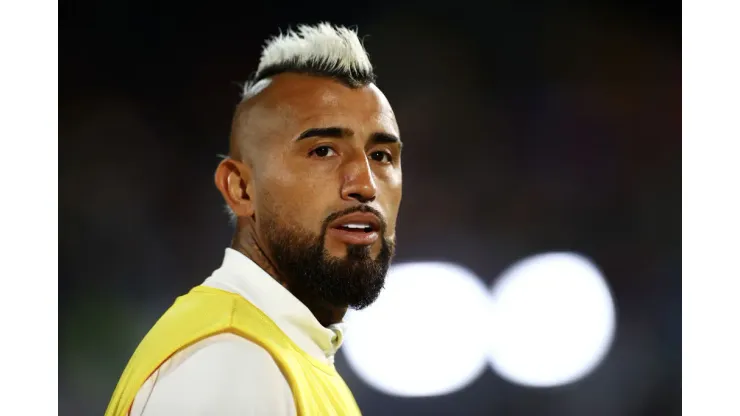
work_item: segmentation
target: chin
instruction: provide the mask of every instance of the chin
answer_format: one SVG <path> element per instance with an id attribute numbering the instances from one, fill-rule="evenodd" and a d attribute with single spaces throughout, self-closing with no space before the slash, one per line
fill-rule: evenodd
<path id="1" fill-rule="evenodd" d="M 325 248 L 325 250 L 329 259 L 343 261 L 352 259 L 357 261 L 368 260 L 373 260 L 377 258 L 378 254 L 377 250 L 373 250 L 373 245 L 345 245 L 339 250 L 330 250 Z"/>

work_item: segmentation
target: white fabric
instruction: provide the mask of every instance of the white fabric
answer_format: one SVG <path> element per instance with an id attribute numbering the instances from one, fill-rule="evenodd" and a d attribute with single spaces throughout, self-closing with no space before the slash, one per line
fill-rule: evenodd
<path id="1" fill-rule="evenodd" d="M 290 416 L 297 414 L 290 387 L 271 356 L 261 347 L 234 334 L 221 334 L 196 343 L 172 356 L 141 387 L 132 406 L 130 416 L 251 415 Z M 276 323 L 279 328 L 307 353 L 326 363 L 333 364 L 335 355 L 343 340 L 344 325 L 340 323 L 327 328 L 323 327 L 306 306 L 250 259 L 239 252 L 229 248 L 226 251 L 223 264 L 202 284 L 241 295 L 260 309 Z"/>

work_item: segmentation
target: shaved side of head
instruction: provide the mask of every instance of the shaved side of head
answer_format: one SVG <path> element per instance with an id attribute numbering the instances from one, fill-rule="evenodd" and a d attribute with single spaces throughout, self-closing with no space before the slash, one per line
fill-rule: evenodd
<path id="1" fill-rule="evenodd" d="M 271 112 L 265 106 L 264 100 L 259 100 L 258 95 L 271 84 L 271 80 L 265 79 L 259 82 L 250 90 L 249 94 L 245 94 L 235 111 L 232 121 L 229 151 L 229 157 L 233 159 L 247 164 L 253 166 L 254 160 L 260 144 L 259 139 L 265 139 L 264 127 L 260 125 L 269 124 Z"/>

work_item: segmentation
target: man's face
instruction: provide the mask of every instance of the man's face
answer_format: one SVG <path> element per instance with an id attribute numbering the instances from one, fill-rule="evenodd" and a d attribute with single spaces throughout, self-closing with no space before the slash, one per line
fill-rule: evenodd
<path id="1" fill-rule="evenodd" d="M 353 89 L 331 79 L 292 74 L 283 74 L 273 78 L 257 97 L 248 125 L 257 127 L 260 137 L 258 160 L 252 160 L 253 168 L 251 180 L 257 234 L 282 277 L 286 279 L 291 290 L 338 307 L 348 306 L 360 309 L 373 302 L 380 291 L 394 251 L 396 220 L 402 196 L 401 151 L 398 128 L 391 107 L 381 92 L 374 85 Z"/>

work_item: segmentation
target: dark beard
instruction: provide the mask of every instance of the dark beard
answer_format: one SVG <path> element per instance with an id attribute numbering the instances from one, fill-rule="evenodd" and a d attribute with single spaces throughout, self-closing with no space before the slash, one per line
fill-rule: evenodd
<path id="1" fill-rule="evenodd" d="M 375 212 L 365 206 L 334 214 L 324 221 L 321 234 L 317 237 L 298 233 L 286 227 L 280 227 L 276 221 L 267 220 L 265 230 L 270 252 L 278 272 L 287 284 L 289 290 L 299 299 L 305 303 L 317 303 L 327 304 L 337 308 L 348 307 L 359 310 L 371 305 L 381 293 L 394 252 L 394 243 L 385 238 L 385 223 L 380 230 L 381 250 L 375 259 L 371 259 L 370 246 L 348 245 L 345 258 L 332 257 L 325 249 L 324 244 L 328 224 L 338 217 L 354 212 Z"/>

